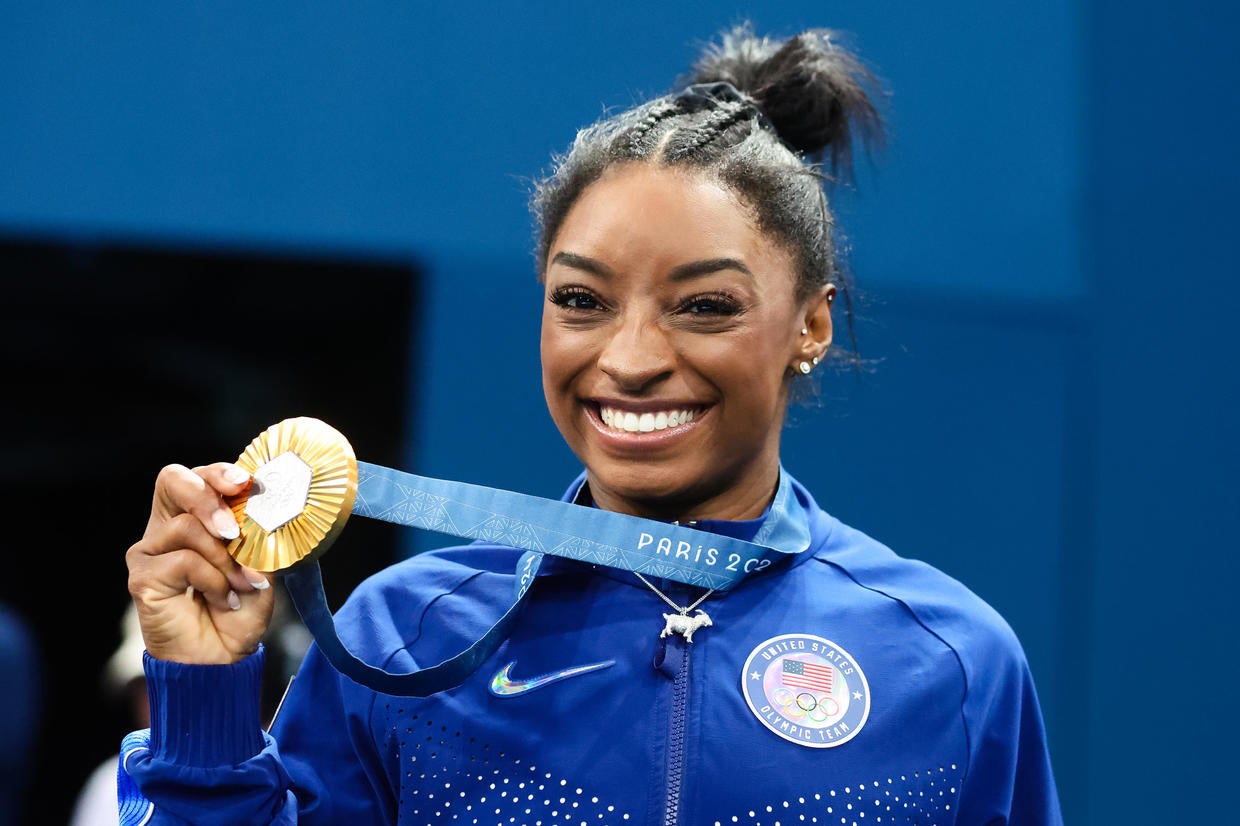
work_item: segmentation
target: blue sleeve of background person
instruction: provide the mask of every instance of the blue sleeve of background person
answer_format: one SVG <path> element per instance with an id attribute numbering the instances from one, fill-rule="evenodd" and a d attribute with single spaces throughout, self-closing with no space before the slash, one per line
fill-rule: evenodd
<path id="1" fill-rule="evenodd" d="M 122 812 L 135 817 L 134 823 L 209 826 L 290 826 L 297 823 L 297 802 L 291 791 L 292 781 L 281 763 L 276 742 L 261 731 L 260 693 L 265 653 L 261 647 L 257 653 L 233 665 L 199 666 L 160 661 L 143 655 L 151 708 L 151 729 L 129 735 L 123 743 L 118 780 L 118 796 Z"/>
<path id="2" fill-rule="evenodd" d="M 19 814 L 24 808 L 23 801 L 31 765 L 30 754 L 42 716 L 41 701 L 42 663 L 33 632 L 26 621 L 18 614 L 0 604 L 0 698 L 4 699 L 5 707 L 0 714 L 0 743 L 4 743 L 0 762 L 0 826 L 17 823 Z"/>
<path id="3" fill-rule="evenodd" d="M 958 822 L 1015 826 L 1060 826 L 1063 822 L 1039 701 L 1025 652 L 1012 628 L 992 607 L 955 579 L 922 562 L 898 557 L 884 546 L 852 528 L 840 525 L 819 555 L 822 560 L 839 567 L 862 586 L 899 600 L 921 625 L 953 650 L 964 677 L 965 694 L 961 701 L 961 713 L 969 741 L 969 764 L 966 768 Z"/>

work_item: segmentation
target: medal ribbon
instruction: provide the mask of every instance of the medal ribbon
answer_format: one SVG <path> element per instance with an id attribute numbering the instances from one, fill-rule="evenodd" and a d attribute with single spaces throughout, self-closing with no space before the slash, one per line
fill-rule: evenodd
<path id="1" fill-rule="evenodd" d="M 791 477 L 780 467 L 780 485 L 767 515 L 753 542 L 582 505 L 471 484 L 424 477 L 358 461 L 358 485 L 352 514 L 525 550 L 518 563 L 514 599 L 497 622 L 481 638 L 459 654 L 436 665 L 405 673 L 393 673 L 363 662 L 348 651 L 338 635 L 326 600 L 318 560 L 309 560 L 284 572 L 283 579 L 300 617 L 333 667 L 358 683 L 387 695 L 423 697 L 460 684 L 500 646 L 546 554 L 627 570 L 697 586 L 726 591 L 748 574 L 767 568 L 775 558 L 804 551 L 810 543 L 808 521 L 792 490 Z"/>

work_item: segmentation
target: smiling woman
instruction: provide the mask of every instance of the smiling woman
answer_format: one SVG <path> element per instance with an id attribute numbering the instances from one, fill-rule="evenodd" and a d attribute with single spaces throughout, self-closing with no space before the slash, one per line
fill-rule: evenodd
<path id="1" fill-rule="evenodd" d="M 413 696 L 390 696 L 342 675 L 318 644 L 311 647 L 269 732 L 261 730 L 256 698 L 273 600 L 268 577 L 238 565 L 225 549 L 240 531 L 226 504 L 246 491 L 252 477 L 232 462 L 191 469 L 171 464 L 158 476 L 147 533 L 128 550 L 129 587 L 142 621 L 153 727 L 130 735 L 121 772 L 122 799 L 135 822 L 250 824 L 708 824 L 765 823 L 1060 824 L 1061 819 L 1038 700 L 1022 647 L 1005 621 L 966 587 L 927 565 L 900 556 L 826 512 L 782 466 L 779 440 L 792 391 L 832 352 L 835 297 L 848 295 L 823 179 L 846 176 L 854 139 L 881 134 L 869 73 L 824 30 L 775 41 L 743 27 L 723 34 L 672 93 L 584 129 L 533 195 L 544 298 L 541 340 L 544 393 L 553 419 L 584 468 L 563 494 L 562 520 L 594 528 L 623 522 L 639 539 L 629 544 L 585 531 L 544 545 L 515 535 L 526 514 L 491 505 L 496 530 L 522 548 L 489 540 L 428 552 L 383 570 L 360 585 L 333 618 L 343 644 L 367 662 L 410 672 L 450 661 L 469 664 L 452 685 Z M 683 571 L 728 574 L 706 586 Z"/>

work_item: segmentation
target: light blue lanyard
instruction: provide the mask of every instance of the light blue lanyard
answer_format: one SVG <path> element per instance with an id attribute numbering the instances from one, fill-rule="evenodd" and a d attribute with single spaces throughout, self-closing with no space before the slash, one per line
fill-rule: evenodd
<path id="1" fill-rule="evenodd" d="M 423 697 L 460 684 L 502 644 L 546 553 L 716 590 L 729 589 L 750 573 L 763 570 L 779 557 L 804 551 L 810 543 L 808 520 L 794 493 L 790 476 L 780 467 L 780 484 L 766 517 L 752 542 L 696 529 L 687 525 L 670 524 L 582 505 L 471 484 L 424 477 L 358 461 L 358 488 L 352 514 L 526 550 L 517 564 L 514 601 L 484 636 L 459 654 L 436 665 L 406 673 L 394 673 L 364 663 L 349 652 L 338 636 L 326 599 L 317 559 L 290 568 L 282 578 L 299 613 L 321 650 L 336 669 L 358 683 L 387 695 Z"/>

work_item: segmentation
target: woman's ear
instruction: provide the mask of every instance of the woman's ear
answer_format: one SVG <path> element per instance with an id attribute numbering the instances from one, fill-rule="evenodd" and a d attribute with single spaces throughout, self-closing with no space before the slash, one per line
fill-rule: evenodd
<path id="1" fill-rule="evenodd" d="M 806 303 L 803 318 L 803 332 L 799 339 L 795 360 L 799 365 L 802 361 L 816 366 L 825 356 L 831 344 L 833 335 L 833 326 L 831 310 L 837 291 L 835 285 L 826 285 L 811 296 Z"/>

